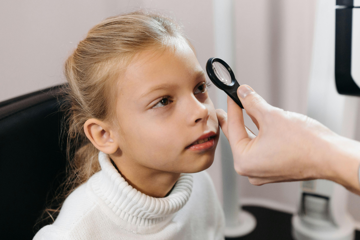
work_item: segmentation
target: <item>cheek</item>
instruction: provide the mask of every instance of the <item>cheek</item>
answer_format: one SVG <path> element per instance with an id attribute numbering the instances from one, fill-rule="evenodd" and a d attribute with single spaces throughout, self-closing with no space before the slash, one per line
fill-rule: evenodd
<path id="1" fill-rule="evenodd" d="M 126 145 L 127 147 L 126 151 L 133 156 L 149 159 L 153 159 L 155 158 L 159 160 L 163 158 L 169 160 L 170 157 L 179 153 L 179 146 L 182 146 L 181 139 L 179 135 L 181 132 L 178 125 L 173 124 L 174 121 L 168 121 L 161 123 L 156 121 L 154 122 L 149 120 L 145 121 L 144 118 L 139 118 L 136 120 L 131 122 L 125 131 L 125 136 L 124 141 L 126 141 Z"/>
<path id="2" fill-rule="evenodd" d="M 154 169 L 168 170 L 176 168 L 179 158 L 183 149 L 182 146 L 185 145 L 181 142 L 181 138 L 177 137 L 178 133 L 176 129 L 165 126 L 158 126 L 158 128 L 154 128 L 143 133 L 140 139 L 141 143 L 133 154 L 136 154 L 136 159 L 142 162 L 143 165 Z"/>
<path id="3" fill-rule="evenodd" d="M 215 109 L 214 112 L 213 110 L 210 114 L 210 117 L 215 124 L 218 125 L 219 125 L 218 120 Z"/>
<path id="4" fill-rule="evenodd" d="M 210 119 L 209 120 L 215 124 L 216 124 L 217 127 L 218 123 L 219 125 L 216 113 L 216 110 L 210 98 L 208 98 L 208 101 L 207 101 Z"/>

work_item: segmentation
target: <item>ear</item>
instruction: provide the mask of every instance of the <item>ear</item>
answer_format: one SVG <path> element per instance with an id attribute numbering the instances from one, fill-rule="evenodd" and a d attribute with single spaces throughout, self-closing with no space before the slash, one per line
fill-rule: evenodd
<path id="1" fill-rule="evenodd" d="M 104 122 L 97 119 L 91 118 L 86 121 L 84 125 L 84 131 L 87 137 L 96 148 L 101 151 L 107 154 L 112 154 L 116 152 L 118 150 L 119 146 L 115 140 L 114 142 L 114 138 L 113 133 L 108 125 Z"/>

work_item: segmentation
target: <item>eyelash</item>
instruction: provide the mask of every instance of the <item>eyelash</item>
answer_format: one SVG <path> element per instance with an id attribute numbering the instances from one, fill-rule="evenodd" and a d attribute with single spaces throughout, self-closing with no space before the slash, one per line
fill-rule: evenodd
<path id="1" fill-rule="evenodd" d="M 199 86 L 204 86 L 205 84 L 206 87 L 204 91 L 199 93 L 203 93 L 207 92 L 207 90 L 211 85 L 211 83 L 207 81 L 205 82 L 204 82 L 198 85 L 197 88 L 201 87 Z"/>
<path id="2" fill-rule="evenodd" d="M 162 103 L 161 102 L 165 99 L 169 102 L 171 103 L 173 101 L 171 101 L 169 96 L 165 96 L 161 98 L 161 100 L 156 103 L 152 108 L 153 109 L 161 107 L 164 107 L 168 105 L 169 103 L 165 105 L 164 104 L 163 102 L 163 106 L 157 106 Z"/>
<path id="3" fill-rule="evenodd" d="M 172 102 L 172 101 L 169 96 L 165 96 L 161 98 L 161 100 L 156 103 L 152 108 L 153 109 L 167 106 L 168 104 Z M 207 81 L 205 82 L 204 82 L 198 85 L 197 88 L 199 88 L 201 86 L 205 85 L 206 87 L 204 91 L 203 92 L 195 93 L 196 94 L 203 93 L 207 92 L 207 90 L 210 86 L 211 88 L 211 83 Z M 167 100 L 166 103 L 160 103 L 164 100 Z M 161 104 L 164 106 L 159 106 L 157 105 Z"/>

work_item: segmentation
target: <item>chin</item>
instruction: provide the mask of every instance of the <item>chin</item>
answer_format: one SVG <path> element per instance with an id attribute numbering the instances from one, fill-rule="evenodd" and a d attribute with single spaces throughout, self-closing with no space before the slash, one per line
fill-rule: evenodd
<path id="1" fill-rule="evenodd" d="M 199 157 L 199 159 L 194 160 L 192 165 L 190 167 L 189 165 L 185 172 L 184 170 L 184 173 L 193 173 L 200 172 L 209 168 L 212 164 L 214 160 L 214 154 L 210 154 L 212 155 L 207 155 Z"/>
<path id="2" fill-rule="evenodd" d="M 213 164 L 214 160 L 214 155 L 210 160 L 205 163 L 207 164 L 204 164 L 203 168 L 199 171 L 202 171 L 207 169 Z"/>

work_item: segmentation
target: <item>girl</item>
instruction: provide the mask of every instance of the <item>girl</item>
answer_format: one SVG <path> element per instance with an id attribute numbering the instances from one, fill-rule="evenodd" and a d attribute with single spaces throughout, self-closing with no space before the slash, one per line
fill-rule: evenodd
<path id="1" fill-rule="evenodd" d="M 191 45 L 174 22 L 162 16 L 137 12 L 107 19 L 93 27 L 66 62 L 65 71 L 70 90 L 69 138 L 78 140 L 80 146 L 72 160 L 73 172 L 73 192 L 67 197 L 55 222 L 42 228 L 33 239 L 107 239 L 223 239 L 223 231 L 224 225 L 223 214 L 210 179 L 205 170 L 212 164 L 219 135 L 219 127 L 215 109 L 208 95 L 204 72 L 198 62 Z"/>

